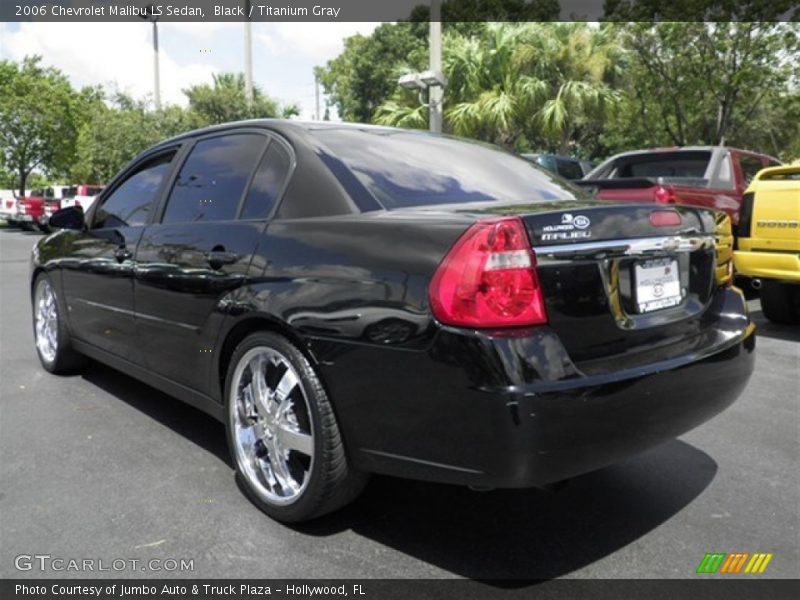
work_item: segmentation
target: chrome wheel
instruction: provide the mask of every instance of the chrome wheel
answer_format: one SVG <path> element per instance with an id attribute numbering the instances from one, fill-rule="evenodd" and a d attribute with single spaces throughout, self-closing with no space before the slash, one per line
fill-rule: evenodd
<path id="1" fill-rule="evenodd" d="M 303 493 L 308 485 L 314 458 L 314 443 L 311 410 L 297 371 L 286 357 L 274 349 L 260 346 L 247 351 L 237 363 L 230 387 L 229 409 L 235 458 L 240 470 L 257 495 L 265 502 L 275 505 L 287 505 L 296 501 Z"/>
<path id="2" fill-rule="evenodd" d="M 45 277 L 39 281 L 36 288 L 34 304 L 35 308 L 35 329 L 36 343 L 39 353 L 46 362 L 50 363 L 55 360 L 58 349 L 58 317 L 57 304 L 54 290 Z"/>

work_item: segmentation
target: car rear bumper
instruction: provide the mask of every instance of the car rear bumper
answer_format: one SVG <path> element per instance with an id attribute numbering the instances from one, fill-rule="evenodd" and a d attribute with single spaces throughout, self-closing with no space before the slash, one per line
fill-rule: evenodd
<path id="1" fill-rule="evenodd" d="M 747 277 L 796 282 L 800 284 L 800 252 L 774 252 L 740 251 L 734 252 L 734 259 L 736 272 Z"/>
<path id="2" fill-rule="evenodd" d="M 745 314 L 744 301 L 737 289 L 726 290 L 721 321 L 693 349 L 646 364 L 588 375 L 570 363 L 555 334 L 541 327 L 524 335 L 502 337 L 444 330 L 427 353 L 351 348 L 323 364 L 323 375 L 330 388 L 351 456 L 358 467 L 372 472 L 449 483 L 494 487 L 531 487 L 555 482 L 606 466 L 678 436 L 703 423 L 733 403 L 747 383 L 754 367 L 755 329 Z"/>

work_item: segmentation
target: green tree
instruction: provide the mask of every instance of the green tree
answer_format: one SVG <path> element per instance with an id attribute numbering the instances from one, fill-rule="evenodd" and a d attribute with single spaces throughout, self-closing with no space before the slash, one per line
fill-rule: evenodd
<path id="1" fill-rule="evenodd" d="M 66 77 L 56 69 L 41 66 L 41 57 L 26 57 L 21 64 L 0 60 L 0 160 L 5 168 L 14 172 L 20 193 L 24 192 L 29 176 L 34 169 L 54 173 L 65 172 L 73 159 L 78 126 L 80 120 L 79 109 L 80 103 Z"/>
<path id="2" fill-rule="evenodd" d="M 604 20 L 609 21 L 621 21 L 634 22 L 653 21 L 672 22 L 701 21 L 729 22 L 734 21 L 773 21 L 797 19 L 800 14 L 796 0 L 674 0 L 667 2 L 660 0 L 604 0 Z"/>
<path id="3" fill-rule="evenodd" d="M 198 127 L 199 123 L 195 115 L 177 106 L 167 106 L 159 111 L 149 112 L 145 102 L 136 100 L 124 94 L 116 93 L 108 101 L 96 104 L 90 117 L 81 129 L 76 143 L 76 159 L 71 170 L 72 180 L 88 182 L 106 183 L 121 169 L 142 151 L 160 141 Z"/>
<path id="4" fill-rule="evenodd" d="M 629 51 L 630 64 L 625 83 L 626 99 L 618 117 L 609 123 L 603 138 L 610 148 L 663 145 L 712 144 L 723 142 L 758 149 L 770 140 L 768 131 L 776 139 L 775 125 L 798 132 L 796 122 L 777 123 L 773 108 L 782 105 L 790 113 L 798 87 L 798 54 L 800 47 L 797 24 L 758 22 L 721 23 L 634 23 L 614 26 Z M 760 131 L 753 128 L 753 122 L 760 117 Z"/>
<path id="5" fill-rule="evenodd" d="M 254 86 L 252 104 L 248 103 L 245 91 L 245 82 L 243 74 L 223 73 L 213 77 L 213 84 L 198 84 L 183 91 L 189 101 L 189 110 L 195 114 L 200 123 L 208 125 L 253 118 L 290 117 L 299 114 L 299 108 L 296 104 L 283 105 L 266 95 L 258 86 Z"/>
<path id="6" fill-rule="evenodd" d="M 601 130 L 604 122 L 618 110 L 622 97 L 618 85 L 626 66 L 625 51 L 608 28 L 594 28 L 581 23 L 558 23 L 541 25 L 533 57 L 541 78 L 547 82 L 547 98 L 534 116 L 533 125 L 527 131 L 527 137 L 538 147 L 562 154 L 592 155 L 586 148 Z"/>
<path id="7" fill-rule="evenodd" d="M 371 122 L 376 109 L 392 95 L 397 87 L 397 79 L 403 68 L 420 69 L 426 62 L 427 40 L 416 35 L 410 23 L 384 23 L 377 27 L 370 36 L 354 35 L 345 39 L 343 52 L 317 71 L 330 104 L 336 106 L 339 115 L 344 121 Z"/>
<path id="8" fill-rule="evenodd" d="M 398 79 L 402 74 L 427 68 L 428 62 L 429 6 L 422 2 L 412 10 L 408 20 L 395 23 L 385 23 L 377 27 L 370 36 L 355 35 L 345 39 L 344 51 L 318 70 L 329 105 L 336 106 L 339 116 L 346 121 L 373 122 L 379 107 L 392 102 L 412 122 L 425 113 L 416 106 L 403 106 L 394 99 Z M 533 2 L 522 0 L 447 0 L 442 3 L 442 29 L 445 35 L 481 36 L 486 28 L 486 21 L 545 21 L 559 18 L 558 0 L 540 0 Z"/>
<path id="9" fill-rule="evenodd" d="M 513 149 L 525 138 L 564 152 L 569 151 L 570 140 L 592 120 L 601 120 L 621 99 L 611 84 L 618 76 L 622 50 L 604 31 L 578 23 L 517 24 L 497 23 L 488 25 L 479 37 L 452 33 L 444 39 L 444 71 L 449 80 L 445 102 L 445 123 L 447 128 L 457 134 L 481 139 Z M 377 111 L 377 123 L 424 128 L 428 112 L 420 106 L 415 95 L 399 90 Z"/>
<path id="10" fill-rule="evenodd" d="M 559 20 L 560 8 L 558 0 L 539 0 L 532 2 L 525 0 L 444 0 L 441 4 L 442 29 L 447 32 L 456 32 L 467 36 L 480 34 L 486 22 L 522 22 L 555 21 Z M 427 39 L 430 10 L 429 2 L 416 5 L 407 21 L 412 22 L 415 35 L 421 38 Z"/>
<path id="11" fill-rule="evenodd" d="M 11 189 L 16 187 L 16 177 L 14 173 L 4 168 L 0 167 L 0 189 Z"/>

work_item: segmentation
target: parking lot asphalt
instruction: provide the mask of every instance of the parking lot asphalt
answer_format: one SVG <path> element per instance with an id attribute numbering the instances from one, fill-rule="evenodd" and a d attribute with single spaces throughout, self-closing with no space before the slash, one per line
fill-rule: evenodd
<path id="1" fill-rule="evenodd" d="M 249 503 L 235 484 L 221 423 L 127 376 L 95 363 L 80 376 L 60 377 L 45 373 L 36 357 L 30 320 L 28 258 L 39 235 L 0 227 L 0 577 L 70 577 L 427 578 L 692 578 L 705 552 L 770 552 L 775 554 L 762 577 L 796 577 L 800 569 L 800 328 L 778 327 L 763 320 L 757 299 L 749 302 L 758 331 L 756 372 L 742 397 L 727 411 L 685 436 L 618 465 L 577 478 L 557 493 L 534 490 L 474 492 L 464 488 L 375 476 L 362 497 L 346 509 L 305 525 L 289 527 L 271 520 Z M 66 559 L 141 560 L 173 558 L 193 560 L 194 571 L 141 571 L 141 567 L 94 573 L 16 570 L 15 556 L 45 554 Z"/>

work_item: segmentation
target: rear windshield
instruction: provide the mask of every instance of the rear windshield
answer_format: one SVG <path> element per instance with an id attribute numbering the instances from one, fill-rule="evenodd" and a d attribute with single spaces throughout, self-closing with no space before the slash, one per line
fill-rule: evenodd
<path id="1" fill-rule="evenodd" d="M 551 173 L 545 172 L 528 161 L 485 144 L 431 135 L 420 132 L 386 129 L 325 128 L 311 131 L 334 155 L 325 157 L 327 162 L 338 159 L 355 175 L 357 181 L 386 209 L 433 205 L 490 202 L 526 203 L 566 199 L 571 200 L 585 197 L 583 193 Z M 353 196 L 352 181 L 342 176 L 339 169 L 331 168 L 344 186 Z"/>
<path id="2" fill-rule="evenodd" d="M 606 178 L 610 179 L 625 178 L 670 177 L 680 177 L 701 178 L 705 176 L 711 157 L 711 151 L 682 151 L 680 152 L 661 152 L 628 156 L 618 158 L 601 170 L 600 176 L 593 176 L 593 178 Z"/>

